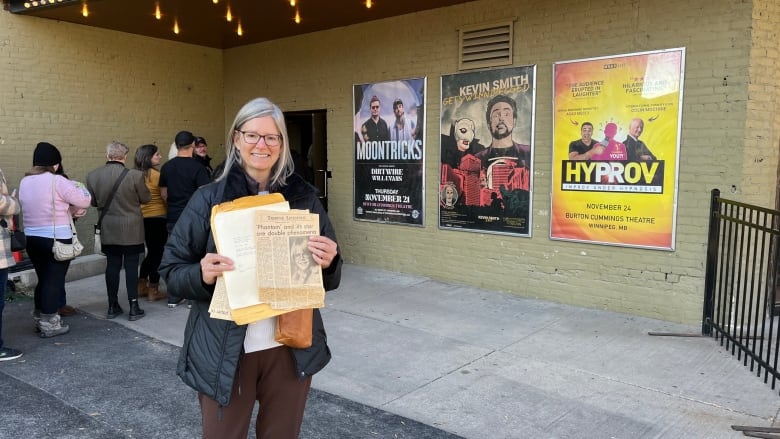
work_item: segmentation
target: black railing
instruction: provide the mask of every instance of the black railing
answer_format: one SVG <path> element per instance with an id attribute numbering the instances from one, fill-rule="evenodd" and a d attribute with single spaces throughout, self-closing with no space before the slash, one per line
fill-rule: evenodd
<path id="1" fill-rule="evenodd" d="M 777 331 L 776 304 L 778 249 L 780 211 L 773 210 L 721 198 L 719 190 L 712 190 L 707 258 L 702 333 L 714 337 L 734 355 L 767 383 L 770 379 L 773 390 L 779 378 L 778 363 L 780 347 Z"/>

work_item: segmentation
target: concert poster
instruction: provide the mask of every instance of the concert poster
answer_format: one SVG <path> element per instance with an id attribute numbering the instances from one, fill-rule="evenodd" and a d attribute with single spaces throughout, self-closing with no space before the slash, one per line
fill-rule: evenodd
<path id="1" fill-rule="evenodd" d="M 418 78 L 353 85 L 354 183 L 354 220 L 415 226 L 424 226 L 424 143 L 426 78 Z"/>

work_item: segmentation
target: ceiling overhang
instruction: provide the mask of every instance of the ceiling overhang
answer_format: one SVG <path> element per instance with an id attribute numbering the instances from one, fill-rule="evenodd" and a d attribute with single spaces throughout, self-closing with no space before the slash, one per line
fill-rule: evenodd
<path id="1" fill-rule="evenodd" d="M 14 14 L 33 16 L 209 47 L 225 49 L 351 25 L 396 16 L 450 6 L 475 0 L 370 0 L 371 8 L 366 7 L 367 0 L 216 0 L 111 0 L 3 0 L 5 9 Z M 295 22 L 296 12 L 300 18 L 300 23 Z M 159 7 L 159 18 L 154 17 Z M 241 35 L 237 32 L 240 24 Z"/>

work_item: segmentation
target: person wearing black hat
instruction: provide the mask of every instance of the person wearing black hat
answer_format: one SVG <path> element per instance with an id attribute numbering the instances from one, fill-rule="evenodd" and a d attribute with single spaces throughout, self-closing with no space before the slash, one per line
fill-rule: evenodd
<path id="1" fill-rule="evenodd" d="M 197 136 L 195 138 L 195 145 L 193 158 L 194 158 L 206 168 L 208 172 L 209 178 L 212 178 L 214 170 L 210 165 L 211 157 L 208 156 L 207 142 L 203 137 Z"/>
<path id="2" fill-rule="evenodd" d="M 181 131 L 175 135 L 175 142 L 177 149 L 177 156 L 165 163 L 161 168 L 159 185 L 162 198 L 167 201 L 167 231 L 170 236 L 177 221 L 193 193 L 200 187 L 212 181 L 206 168 L 193 157 L 193 152 L 196 140 L 195 136 L 189 131 Z M 184 301 L 168 289 L 168 306 L 173 309 Z"/>
<path id="3" fill-rule="evenodd" d="M 71 225 L 73 216 L 84 214 L 91 203 L 91 196 L 84 185 L 57 174 L 62 162 L 61 154 L 55 146 L 46 142 L 37 143 L 33 156 L 33 167 L 20 182 L 19 194 L 24 220 L 24 231 L 27 237 L 26 250 L 35 270 L 38 280 L 34 293 L 37 327 L 42 337 L 52 337 L 69 332 L 69 326 L 62 323 L 59 311 L 61 293 L 64 289 L 65 277 L 71 261 L 55 261 L 52 249 L 55 240 L 67 243 L 72 242 L 73 232 Z"/>

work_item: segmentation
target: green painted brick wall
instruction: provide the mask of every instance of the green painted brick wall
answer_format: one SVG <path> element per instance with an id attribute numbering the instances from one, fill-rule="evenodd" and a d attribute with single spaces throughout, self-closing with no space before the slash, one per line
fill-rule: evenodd
<path id="1" fill-rule="evenodd" d="M 134 145 L 154 141 L 166 146 L 177 130 L 188 127 L 210 139 L 210 152 L 220 158 L 225 128 L 241 105 L 255 96 L 268 96 L 286 111 L 327 109 L 328 164 L 333 173 L 329 194 L 330 212 L 347 262 L 399 271 L 531 297 L 693 324 L 701 319 L 708 210 L 711 189 L 720 188 L 727 197 L 774 208 L 776 195 L 780 117 L 775 104 L 780 84 L 778 53 L 780 46 L 780 7 L 775 0 L 734 1 L 710 0 L 673 1 L 565 0 L 480 0 L 460 5 L 222 51 L 45 20 L 0 14 L 0 118 L 0 166 L 16 181 L 29 166 L 32 145 L 44 139 L 65 147 L 65 168 L 79 178 L 102 161 L 102 147 L 114 137 Z M 661 49 L 687 47 L 679 172 L 676 250 L 672 252 L 550 241 L 552 63 L 559 61 Z M 532 238 L 438 230 L 437 216 L 439 76 L 457 72 L 459 27 L 515 18 L 514 65 L 537 64 L 533 213 Z M 426 225 L 422 228 L 353 221 L 352 84 L 427 76 L 426 129 Z"/>

